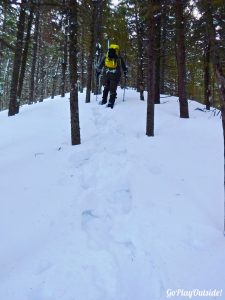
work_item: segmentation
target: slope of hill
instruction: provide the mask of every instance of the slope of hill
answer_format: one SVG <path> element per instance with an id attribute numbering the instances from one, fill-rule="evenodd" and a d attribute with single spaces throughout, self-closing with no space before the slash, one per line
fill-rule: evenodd
<path id="1" fill-rule="evenodd" d="M 84 104 L 84 95 L 80 95 L 80 120 L 82 145 L 70 147 L 70 121 L 68 96 L 22 108 L 19 115 L 8 118 L 6 112 L 0 113 L 0 178 L 1 203 L 0 218 L 0 300 L 149 300 L 166 299 L 171 295 L 171 290 L 182 289 L 186 291 L 194 289 L 206 290 L 225 289 L 225 239 L 223 235 L 224 202 L 223 187 L 223 144 L 221 119 L 210 112 L 203 112 L 195 109 L 202 106 L 195 102 L 190 102 L 190 119 L 179 119 L 177 98 L 162 98 L 162 104 L 156 106 L 155 119 L 155 138 L 145 137 L 146 102 L 137 101 L 137 93 L 128 89 L 125 102 L 121 102 L 122 90 L 113 110 L 97 105 L 94 97 L 91 104 Z M 184 299 L 180 295 L 175 299 Z"/>

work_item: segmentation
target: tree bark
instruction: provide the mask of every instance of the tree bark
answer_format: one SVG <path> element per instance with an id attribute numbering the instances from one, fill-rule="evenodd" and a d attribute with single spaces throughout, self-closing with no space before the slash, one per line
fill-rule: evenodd
<path id="1" fill-rule="evenodd" d="M 77 71 L 77 36 L 78 32 L 77 15 L 77 0 L 69 0 L 69 6 L 70 10 L 69 15 L 69 56 L 70 78 L 70 101 L 71 123 L 71 139 L 72 145 L 77 145 L 81 143 L 80 135 L 79 118 L 78 92 L 78 87 L 77 82 L 78 78 Z"/>
<path id="2" fill-rule="evenodd" d="M 58 59 L 56 66 L 55 74 L 53 75 L 52 82 L 52 88 L 51 99 L 54 99 L 56 92 L 56 90 L 58 75 L 57 76 L 59 68 L 60 63 L 60 59 Z"/>
<path id="3" fill-rule="evenodd" d="M 140 100 L 144 101 L 144 66 L 143 62 L 144 58 L 143 47 L 143 22 L 139 20 L 138 15 L 138 1 L 136 0 L 134 3 L 135 20 L 135 24 L 137 37 L 137 49 L 138 47 L 137 56 L 137 92 L 141 93 L 140 94 Z"/>
<path id="4" fill-rule="evenodd" d="M 62 71 L 61 88 L 61 97 L 65 97 L 66 78 L 66 74 L 68 61 L 68 13 L 66 10 L 64 18 L 64 37 L 63 50 L 63 54 Z"/>
<path id="5" fill-rule="evenodd" d="M 30 39 L 32 23 L 33 23 L 33 9 L 31 6 L 27 27 L 27 32 L 25 40 L 24 50 L 22 56 L 21 69 L 19 79 L 18 90 L 17 95 L 18 99 L 17 104 L 17 114 L 19 111 L 19 109 L 22 92 L 24 79 L 26 68 L 28 54 Z"/>
<path id="6" fill-rule="evenodd" d="M 86 99 L 85 103 L 90 103 L 91 96 L 92 82 L 93 67 L 95 44 L 95 25 L 96 11 L 97 7 L 95 1 L 93 4 L 94 7 L 93 8 L 92 19 L 90 27 L 91 32 L 91 36 L 89 52 L 87 63 L 87 82 Z"/>
<path id="7" fill-rule="evenodd" d="M 177 40 L 176 55 L 177 60 L 178 76 L 178 92 L 180 108 L 180 117 L 183 118 L 189 118 L 188 103 L 187 99 L 186 86 L 186 60 L 185 39 L 184 34 L 185 22 L 183 13 L 184 11 L 183 1 L 179 0 L 176 0 L 176 36 Z"/>
<path id="8" fill-rule="evenodd" d="M 207 28 L 207 32 L 210 43 L 211 51 L 211 55 L 214 68 L 216 72 L 216 80 L 218 88 L 218 92 L 220 101 L 221 114 L 222 118 L 223 136 L 224 148 L 224 186 L 225 184 L 225 77 L 223 71 L 221 59 L 220 54 L 220 50 L 218 45 L 216 41 L 216 33 L 213 20 L 212 9 L 212 1 L 210 0 L 205 0 L 204 4 L 206 5 L 205 10 L 205 20 L 207 20 L 206 24 Z M 224 224 L 224 231 L 225 229 L 225 222 Z"/>
<path id="9" fill-rule="evenodd" d="M 39 8 L 37 8 L 36 13 L 35 19 L 34 38 L 32 56 L 32 62 L 31 71 L 30 84 L 29 103 L 30 105 L 33 101 L 34 102 L 35 81 L 35 76 L 37 60 L 38 43 L 39 27 L 40 17 L 40 13 Z"/>
<path id="10" fill-rule="evenodd" d="M 13 71 L 12 76 L 10 91 L 10 96 L 9 107 L 8 116 L 12 116 L 16 114 L 18 110 L 17 109 L 17 94 L 19 77 L 21 66 L 22 57 L 23 45 L 23 41 L 25 26 L 26 10 L 25 8 L 26 0 L 22 0 L 21 6 L 20 9 L 20 13 L 17 28 L 17 32 L 16 47 L 14 55 Z"/>
<path id="11" fill-rule="evenodd" d="M 5 82 L 4 77 L 4 69 L 3 71 L 4 65 L 4 59 L 3 50 L 6 46 L 8 49 L 7 44 L 9 43 L 5 43 L 4 39 L 3 39 L 0 37 L 0 73 L 0 107 L 1 105 L 0 110 L 2 110 L 4 106 L 4 102 L 3 98 L 4 94 L 4 88 Z M 1 13 L 4 17 L 3 18 L 2 31 L 4 34 L 6 27 L 6 22 L 7 14 L 6 5 L 2 5 L 2 8 Z"/>
<path id="12" fill-rule="evenodd" d="M 82 50 L 81 55 L 81 69 L 80 84 L 80 92 L 83 93 L 84 85 L 84 62 L 85 64 L 84 55 L 84 48 L 82 44 L 81 48 L 81 52 Z M 83 35 L 83 28 L 82 30 L 82 37 Z M 83 38 L 82 39 L 83 41 Z"/>
<path id="13" fill-rule="evenodd" d="M 210 44 L 208 43 L 207 47 L 206 45 L 205 54 L 204 71 L 204 94 L 206 109 L 209 110 L 210 110 L 210 105 L 211 107 L 210 100 L 211 95 L 210 78 Z"/>
<path id="14" fill-rule="evenodd" d="M 45 84 L 47 79 L 46 74 L 46 57 L 43 45 L 43 41 L 41 41 L 42 47 L 42 51 L 43 52 L 39 53 L 40 57 L 40 76 L 39 80 L 40 84 L 40 89 L 39 91 L 40 95 L 39 102 L 43 102 L 43 101 L 45 97 Z"/>
<path id="15" fill-rule="evenodd" d="M 102 54 L 102 21 L 103 5 L 103 1 L 101 0 L 97 0 L 96 5 L 97 5 L 96 9 L 95 26 L 95 59 L 94 57 L 95 66 L 99 64 Z M 94 83 L 94 95 L 102 94 L 101 93 L 101 87 L 99 83 L 99 81 L 100 77 L 95 76 L 95 69 L 93 73 Z"/>
<path id="16" fill-rule="evenodd" d="M 154 136 L 154 113 L 155 95 L 156 67 L 156 58 L 155 49 L 156 43 L 155 38 L 156 32 L 155 28 L 154 7 L 155 3 L 156 5 L 157 0 L 150 0 L 149 3 L 148 19 L 149 31 L 149 35 L 148 56 L 149 60 L 148 63 L 148 86 L 147 107 L 147 114 L 146 135 L 149 136 Z"/>
<path id="17" fill-rule="evenodd" d="M 162 32 L 161 32 L 160 51 L 160 87 L 160 91 L 163 95 L 165 92 L 165 74 L 166 56 L 165 58 L 166 52 L 166 5 L 165 0 L 162 6 L 161 25 L 162 29 L 161 27 Z"/>
<path id="18" fill-rule="evenodd" d="M 155 35 L 156 35 L 155 43 L 156 51 L 155 49 L 156 55 L 156 60 L 155 73 L 156 71 L 155 78 L 155 104 L 160 104 L 160 58 L 161 37 L 161 4 L 159 0 L 154 11 L 155 17 L 155 21 L 156 31 Z"/>

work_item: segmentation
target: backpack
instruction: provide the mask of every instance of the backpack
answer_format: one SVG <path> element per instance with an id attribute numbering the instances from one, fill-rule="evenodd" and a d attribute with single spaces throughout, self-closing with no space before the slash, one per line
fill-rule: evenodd
<path id="1" fill-rule="evenodd" d="M 108 68 L 112 69 L 116 69 L 118 65 L 118 61 L 119 47 L 120 46 L 116 45 L 112 44 L 114 45 L 110 45 L 109 49 L 106 55 L 105 62 L 105 67 Z"/>

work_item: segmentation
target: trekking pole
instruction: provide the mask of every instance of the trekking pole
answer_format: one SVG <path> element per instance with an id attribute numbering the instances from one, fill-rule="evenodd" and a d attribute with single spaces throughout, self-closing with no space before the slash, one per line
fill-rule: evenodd
<path id="1" fill-rule="evenodd" d="M 125 100 L 125 93 L 126 87 L 127 73 L 127 68 L 126 71 L 124 73 L 125 78 L 124 81 L 124 86 L 123 99 L 123 103 Z M 125 53 L 125 62 L 126 60 L 127 55 L 126 54 L 126 50 Z"/>
<path id="2" fill-rule="evenodd" d="M 126 83 L 126 76 L 125 74 L 124 85 L 123 98 L 123 103 L 125 101 L 125 97 Z"/>
<path id="3" fill-rule="evenodd" d="M 99 85 L 98 87 L 99 79 L 99 73 L 96 72 L 96 92 L 95 90 L 96 96 L 96 101 L 98 101 L 98 93 Z"/>

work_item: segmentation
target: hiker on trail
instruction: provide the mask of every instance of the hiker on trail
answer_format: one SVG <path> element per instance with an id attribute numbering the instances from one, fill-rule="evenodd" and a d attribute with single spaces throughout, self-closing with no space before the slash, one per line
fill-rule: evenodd
<path id="1" fill-rule="evenodd" d="M 103 85 L 104 87 L 102 101 L 99 103 L 103 105 L 107 103 L 107 99 L 110 91 L 110 96 L 109 101 L 107 107 L 113 108 L 117 94 L 117 87 L 119 83 L 121 75 L 121 69 L 122 67 L 125 77 L 127 76 L 127 68 L 123 59 L 120 55 L 119 52 L 119 46 L 114 44 L 111 44 L 107 53 L 104 55 L 99 64 L 96 68 L 96 72 L 97 76 L 101 73 L 102 68 L 104 67 L 103 80 Z"/>

